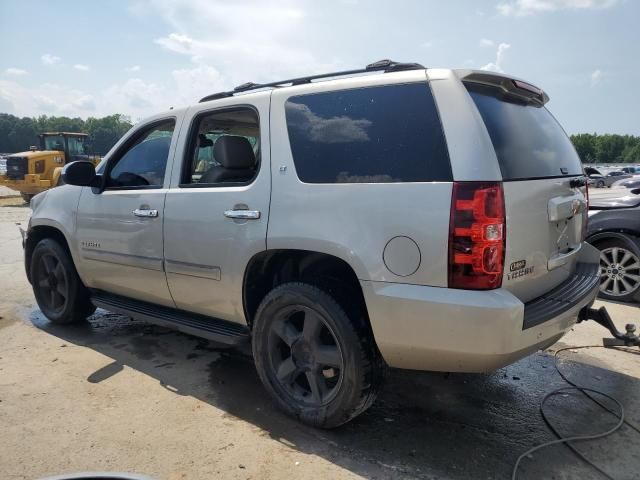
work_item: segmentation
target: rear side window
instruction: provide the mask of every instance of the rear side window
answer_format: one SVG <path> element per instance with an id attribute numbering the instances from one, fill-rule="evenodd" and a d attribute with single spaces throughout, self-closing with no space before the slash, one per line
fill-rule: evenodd
<path id="1" fill-rule="evenodd" d="M 452 177 L 446 144 L 434 100 L 428 85 L 424 83 L 413 83 L 337 91 L 290 97 L 285 106 L 287 126 L 295 166 L 300 180 L 307 183 L 374 183 L 451 181 Z"/>
<path id="2" fill-rule="evenodd" d="M 582 164 L 570 140 L 560 125 L 545 107 L 522 103 L 504 96 L 498 88 L 470 83 L 466 86 L 484 122 L 493 144 L 504 180 L 513 180 L 576 175 L 582 175 Z"/>

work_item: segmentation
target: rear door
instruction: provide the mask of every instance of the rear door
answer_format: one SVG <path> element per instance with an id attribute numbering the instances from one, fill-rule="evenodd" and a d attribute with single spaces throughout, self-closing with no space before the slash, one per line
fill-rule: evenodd
<path id="1" fill-rule="evenodd" d="M 245 268 L 251 258 L 265 248 L 271 186 L 269 132 L 269 108 L 271 92 L 262 92 L 242 98 L 241 104 L 236 97 L 209 104 L 199 104 L 189 110 L 180 140 L 172 177 L 172 184 L 166 198 L 164 222 L 164 250 L 167 281 L 176 306 L 181 309 L 222 319 L 241 323 L 245 321 L 242 297 Z"/>
<path id="2" fill-rule="evenodd" d="M 475 83 L 465 83 L 466 87 L 481 116 L 494 148 L 502 176 L 507 220 L 505 267 L 503 286 L 525 302 L 539 296 L 567 279 L 575 269 L 575 263 L 583 241 L 587 215 L 586 186 L 575 186 L 583 175 L 581 162 L 567 135 L 552 115 L 543 105 L 506 95 L 504 89 L 493 86 Z"/>

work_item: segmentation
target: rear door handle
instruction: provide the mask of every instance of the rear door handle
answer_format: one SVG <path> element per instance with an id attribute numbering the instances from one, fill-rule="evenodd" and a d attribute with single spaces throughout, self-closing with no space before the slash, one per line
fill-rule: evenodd
<path id="1" fill-rule="evenodd" d="M 251 220 L 260 218 L 260 211 L 254 210 L 228 210 L 224 212 L 224 216 L 228 218 L 236 219 L 240 219 Z"/>
<path id="2" fill-rule="evenodd" d="M 158 217 L 158 210 L 154 209 L 135 209 L 133 212 L 134 215 L 138 217 L 149 218 L 154 218 Z"/>

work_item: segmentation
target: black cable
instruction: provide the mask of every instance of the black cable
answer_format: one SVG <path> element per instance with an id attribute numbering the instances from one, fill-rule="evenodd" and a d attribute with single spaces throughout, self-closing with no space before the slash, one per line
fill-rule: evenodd
<path id="1" fill-rule="evenodd" d="M 577 384 L 569 379 L 558 367 L 559 353 L 568 350 L 572 350 L 596 348 L 602 348 L 615 350 L 627 353 L 637 353 L 637 352 L 621 347 L 606 347 L 602 345 L 587 345 L 589 346 L 567 347 L 557 350 L 554 355 L 554 366 L 557 372 L 564 381 L 570 385 L 579 388 Z M 615 412 L 585 392 L 581 392 L 595 403 L 613 415 L 617 416 Z M 625 419 L 625 424 L 640 434 L 640 427 L 639 427 Z"/>
<path id="2" fill-rule="evenodd" d="M 566 350 L 572 350 L 592 348 L 610 348 L 621 351 L 631 353 L 629 350 L 612 347 L 605 347 L 601 345 L 592 345 L 590 346 L 567 347 L 557 350 L 554 355 L 554 365 L 555 369 L 563 380 L 571 386 L 569 387 L 562 387 L 551 392 L 545 395 L 540 403 L 539 410 L 544 421 L 558 439 L 543 443 L 528 450 L 519 456 L 512 471 L 512 480 L 516 480 L 517 476 L 517 470 L 522 459 L 534 452 L 552 445 L 560 444 L 564 444 L 568 447 L 583 461 L 607 478 L 613 480 L 615 479 L 587 458 L 572 445 L 568 442 L 585 441 L 603 438 L 612 434 L 622 427 L 623 423 L 640 433 L 640 429 L 632 423 L 625 420 L 624 407 L 618 400 L 609 395 L 597 390 L 579 386 L 574 382 L 568 379 L 558 366 L 558 354 Z M 579 391 L 593 402 L 613 415 L 618 419 L 617 424 L 607 431 L 595 434 L 578 436 L 562 437 L 549 420 L 544 411 L 544 405 L 549 398 L 560 393 L 574 390 Z M 619 407 L 619 413 L 605 405 L 592 396 L 589 392 L 609 398 L 612 401 Z"/>
<path id="3" fill-rule="evenodd" d="M 528 450 L 519 456 L 514 466 L 512 473 L 512 480 L 516 480 L 518 467 L 522 459 L 527 456 L 536 451 L 553 445 L 576 441 L 583 441 L 599 439 L 610 435 L 620 428 L 624 422 L 624 408 L 618 400 L 602 392 L 588 388 L 568 386 L 570 387 L 562 387 L 551 392 L 545 395 L 540 405 L 541 412 L 548 398 L 562 392 L 574 390 L 581 390 L 590 391 L 604 396 L 608 398 L 618 405 L 620 409 L 620 414 L 618 423 L 610 429 L 604 432 L 588 435 L 581 435 L 566 437 L 561 437 L 557 439 L 540 444 Z M 609 478 L 613 478 L 597 467 L 596 468 L 604 474 Z M 587 460 L 587 463 L 592 466 L 596 466 L 591 461 Z"/>

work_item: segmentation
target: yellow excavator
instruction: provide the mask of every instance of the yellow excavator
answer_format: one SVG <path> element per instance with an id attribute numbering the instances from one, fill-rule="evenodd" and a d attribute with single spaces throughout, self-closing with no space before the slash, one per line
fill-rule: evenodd
<path id="1" fill-rule="evenodd" d="M 79 160 L 90 160 L 96 165 L 101 161 L 99 156 L 88 155 L 88 135 L 84 133 L 58 132 L 47 132 L 39 135 L 39 147 L 33 147 L 28 151 L 11 154 L 6 157 L 6 173 L 0 176 L 0 185 L 19 191 L 25 202 L 29 202 L 34 195 L 48 189 L 59 185 L 62 181 L 60 175 L 64 164 Z"/>

